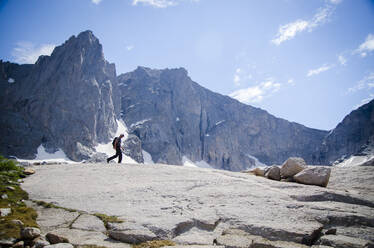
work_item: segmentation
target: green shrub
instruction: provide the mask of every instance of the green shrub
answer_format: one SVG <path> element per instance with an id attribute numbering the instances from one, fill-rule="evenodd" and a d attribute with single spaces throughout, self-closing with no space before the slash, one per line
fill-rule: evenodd
<path id="1" fill-rule="evenodd" d="M 22 172 L 22 168 L 16 165 L 18 163 L 13 160 L 11 160 L 7 159 L 0 155 L 0 172 L 8 172 L 13 171 Z"/>

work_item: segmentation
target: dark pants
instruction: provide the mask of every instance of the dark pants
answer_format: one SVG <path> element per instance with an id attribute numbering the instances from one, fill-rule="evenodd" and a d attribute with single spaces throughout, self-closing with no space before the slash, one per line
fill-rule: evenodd
<path id="1" fill-rule="evenodd" d="M 122 153 L 120 148 L 117 148 L 116 150 L 116 154 L 113 156 L 107 159 L 108 163 L 110 160 L 117 158 L 115 157 L 119 157 L 118 159 L 118 163 L 121 163 L 122 159 Z"/>

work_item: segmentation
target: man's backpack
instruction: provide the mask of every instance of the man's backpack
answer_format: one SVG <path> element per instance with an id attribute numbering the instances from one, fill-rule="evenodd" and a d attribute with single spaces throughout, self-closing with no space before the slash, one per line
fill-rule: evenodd
<path id="1" fill-rule="evenodd" d="M 112 142 L 113 147 L 115 150 L 116 147 L 115 146 L 117 138 L 118 137 L 115 137 Z"/>

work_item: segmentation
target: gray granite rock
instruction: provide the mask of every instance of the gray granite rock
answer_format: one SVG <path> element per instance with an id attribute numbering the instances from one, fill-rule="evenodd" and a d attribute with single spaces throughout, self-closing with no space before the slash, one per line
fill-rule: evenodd
<path id="1" fill-rule="evenodd" d="M 73 248 L 75 247 L 71 244 L 67 243 L 60 243 L 56 244 L 44 246 L 46 248 Z"/>
<path id="2" fill-rule="evenodd" d="M 131 244 L 138 244 L 144 242 L 153 240 L 157 238 L 157 236 L 151 231 L 147 228 L 138 224 L 129 222 L 124 222 L 126 223 L 113 223 L 108 226 L 108 233 L 111 238 L 119 241 Z"/>
<path id="3" fill-rule="evenodd" d="M 92 215 L 86 214 L 82 214 L 77 218 L 71 226 L 72 228 L 90 231 L 104 232 L 107 230 L 106 229 L 103 222 L 97 217 Z"/>
<path id="4" fill-rule="evenodd" d="M 273 166 L 269 168 L 266 173 L 265 176 L 269 179 L 280 181 L 281 180 L 280 169 L 278 166 Z"/>
<path id="5" fill-rule="evenodd" d="M 327 236 L 322 236 L 318 242 L 318 244 L 342 248 L 360 248 L 364 247 L 369 244 L 374 244 L 368 240 L 358 239 L 360 238 L 355 238 L 347 236 L 339 235 L 325 235 Z"/>
<path id="6" fill-rule="evenodd" d="M 141 140 L 135 135 L 131 134 L 129 134 L 127 138 L 123 143 L 124 150 L 124 154 L 132 158 L 137 162 L 140 163 L 144 163 L 144 160 L 142 152 Z"/>
<path id="7" fill-rule="evenodd" d="M 337 228 L 337 234 L 342 235 L 365 239 L 372 237 L 374 192 L 372 183 L 373 167 L 342 168 L 332 168 L 329 185 L 325 188 L 293 183 L 280 182 L 244 173 L 155 164 L 142 166 L 128 164 L 108 166 L 104 164 L 81 164 L 79 165 L 48 165 L 37 168 L 37 172 L 34 176 L 26 178 L 22 186 L 28 192 L 31 199 L 52 201 L 59 205 L 92 213 L 97 212 L 117 216 L 127 221 L 118 224 L 114 223 L 107 225 L 114 235 L 125 237 L 128 242 L 140 242 L 140 240 L 159 239 L 175 240 L 183 244 L 197 242 L 206 244 L 220 236 L 223 230 L 238 228 L 249 235 L 260 236 L 270 241 L 280 241 L 311 245 L 326 228 Z"/>
<path id="8" fill-rule="evenodd" d="M 280 173 L 282 178 L 285 178 L 292 177 L 303 170 L 307 168 L 306 164 L 303 158 L 297 157 L 290 157 L 283 163 L 280 169 Z"/>
<path id="9" fill-rule="evenodd" d="M 329 180 L 331 172 L 331 168 L 323 167 L 311 167 L 313 168 L 308 168 L 303 170 L 297 174 L 292 177 L 299 183 L 301 183 L 311 185 L 315 185 L 325 187 L 328 185 Z"/>
<path id="10" fill-rule="evenodd" d="M 26 227 L 22 229 L 20 234 L 22 239 L 25 239 L 30 240 L 40 236 L 41 232 L 40 229 L 33 227 Z"/>

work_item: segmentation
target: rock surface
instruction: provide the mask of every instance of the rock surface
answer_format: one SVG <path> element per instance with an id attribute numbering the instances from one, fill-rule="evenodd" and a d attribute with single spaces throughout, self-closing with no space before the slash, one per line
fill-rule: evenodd
<path id="1" fill-rule="evenodd" d="M 256 164 L 255 157 L 264 164 L 281 164 L 290 156 L 301 156 L 311 163 L 313 159 L 313 154 L 324 138 L 329 133 L 325 131 L 313 129 L 272 116 L 264 110 L 243 104 L 227 96 L 220 95 L 202 87 L 191 80 L 184 68 L 175 69 L 155 70 L 143 67 L 139 67 L 134 71 L 118 76 L 122 99 L 122 116 L 131 133 L 140 138 L 144 150 L 150 153 L 154 162 L 170 164 L 182 164 L 183 155 L 192 161 L 199 161 L 203 160 L 215 168 L 237 171 L 244 170 Z"/>
<path id="2" fill-rule="evenodd" d="M 325 187 L 328 185 L 329 180 L 331 172 L 331 168 L 321 167 L 311 167 L 313 168 L 309 168 L 305 169 L 297 174 L 293 177 L 297 182 L 310 185 L 315 185 Z"/>
<path id="3" fill-rule="evenodd" d="M 40 236 L 41 232 L 40 229 L 32 227 L 26 227 L 22 229 L 20 234 L 21 234 L 22 239 L 26 239 L 30 240 Z"/>
<path id="4" fill-rule="evenodd" d="M 191 242 L 189 238 L 193 237 L 200 245 L 211 244 L 224 233 L 231 229 L 240 229 L 248 235 L 260 236 L 270 241 L 279 241 L 310 245 L 314 244 L 324 229 L 337 228 L 337 235 L 344 232 L 345 236 L 366 240 L 370 239 L 370 232 L 374 226 L 374 193 L 372 181 L 374 167 L 360 167 L 349 170 L 345 168 L 332 168 L 330 183 L 326 188 L 276 181 L 243 173 L 155 164 L 143 166 L 126 164 L 109 166 L 102 164 L 82 164 L 80 165 L 49 165 L 38 167 L 35 176 L 26 178 L 22 186 L 29 194 L 31 199 L 55 202 L 61 206 L 86 211 L 90 213 L 100 212 L 109 215 L 115 215 L 127 221 L 125 223 L 109 225 L 111 230 L 124 231 L 128 237 L 135 238 L 139 231 L 146 233 L 152 238 L 175 240 L 182 244 L 187 244 Z"/>
<path id="5" fill-rule="evenodd" d="M 76 219 L 72 225 L 72 228 L 90 231 L 105 232 L 106 230 L 104 224 L 98 217 L 86 214 L 82 214 Z"/>

